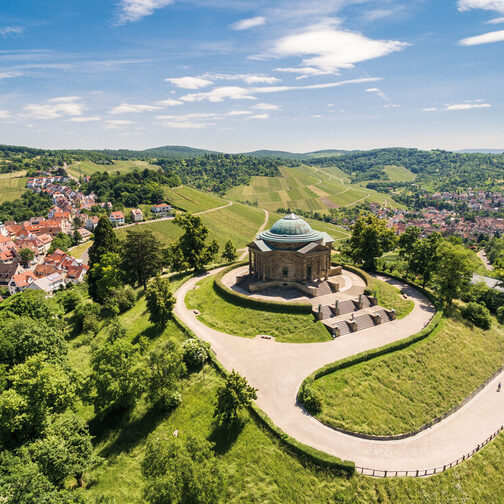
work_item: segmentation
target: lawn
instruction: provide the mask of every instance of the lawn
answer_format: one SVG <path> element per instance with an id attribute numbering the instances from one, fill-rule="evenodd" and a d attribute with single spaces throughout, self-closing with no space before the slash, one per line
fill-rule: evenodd
<path id="1" fill-rule="evenodd" d="M 372 277 L 366 274 L 366 280 L 369 288 L 372 292 L 376 291 L 377 294 L 378 304 L 388 309 L 394 309 L 398 319 L 404 318 L 407 315 L 414 309 L 414 302 L 403 297 L 399 289 L 388 283 Z"/>
<path id="2" fill-rule="evenodd" d="M 23 193 L 26 189 L 27 177 L 23 177 L 19 176 L 19 171 L 11 174 L 1 174 L 3 175 L 0 179 L 0 204 L 7 201 L 11 201 L 20 198 Z"/>
<path id="3" fill-rule="evenodd" d="M 320 322 L 316 322 L 312 315 L 298 314 L 287 314 L 264 311 L 260 309 L 245 308 L 231 303 L 223 299 L 213 288 L 214 277 L 210 276 L 199 282 L 197 288 L 189 292 L 186 297 L 186 305 L 191 309 L 196 309 L 200 311 L 200 320 L 210 327 L 238 336 L 251 338 L 261 334 L 274 336 L 278 342 L 296 342 L 300 343 L 309 342 L 329 341 L 331 337 L 328 331 Z"/>
<path id="4" fill-rule="evenodd" d="M 92 244 L 93 243 L 92 241 L 88 241 L 88 242 L 83 243 L 69 250 L 70 255 L 75 258 L 77 259 L 81 259 L 84 252 L 88 250 Z"/>
<path id="5" fill-rule="evenodd" d="M 428 338 L 405 349 L 327 375 L 314 382 L 314 388 L 321 393 L 323 400 L 323 411 L 318 417 L 323 423 L 353 431 L 376 435 L 400 434 L 413 431 L 456 406 L 501 366 L 504 358 L 504 326 L 494 323 L 491 329 L 487 331 L 476 328 L 471 329 L 460 320 L 446 317 Z"/>
<path id="6" fill-rule="evenodd" d="M 91 425 L 97 451 L 106 461 L 85 478 L 89 483 L 86 493 L 90 498 L 104 496 L 122 504 L 143 504 L 142 493 L 144 482 L 140 467 L 144 454 L 146 439 L 151 432 L 161 430 L 171 433 L 177 430 L 182 437 L 191 434 L 210 439 L 216 443 L 215 451 L 229 473 L 223 502 L 231 504 L 265 503 L 272 504 L 332 504 L 336 503 L 383 504 L 439 503 L 502 502 L 504 498 L 504 474 L 500 469 L 504 464 L 504 437 L 500 436 L 474 457 L 460 466 L 443 474 L 431 478 L 376 479 L 358 476 L 347 479 L 302 463 L 286 451 L 279 442 L 262 428 L 244 411 L 241 416 L 242 422 L 240 429 L 229 432 L 218 429 L 213 414 L 216 389 L 222 382 L 222 378 L 208 364 L 201 372 L 190 375 L 182 383 L 182 404 L 171 413 L 161 413 L 155 410 L 149 410 L 142 399 L 132 411 L 112 416 L 101 422 L 93 418 L 93 409 L 88 406 L 79 408 L 79 412 Z M 170 336 L 180 341 L 186 337 L 171 322 L 163 332 L 153 331 L 145 310 L 145 304 L 142 297 L 133 309 L 120 316 L 121 322 L 128 330 L 125 338 L 136 341 L 141 334 L 147 335 L 148 346 L 160 345 Z M 83 373 L 87 373 L 91 347 L 80 336 L 70 342 L 70 362 Z M 105 330 L 94 340 L 93 345 L 103 341 Z M 173 286 L 173 290 L 184 280 L 178 277 Z"/>

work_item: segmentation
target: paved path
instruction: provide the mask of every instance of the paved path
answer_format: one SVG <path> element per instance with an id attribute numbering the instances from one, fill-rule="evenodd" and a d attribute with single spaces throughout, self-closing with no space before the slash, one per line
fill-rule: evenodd
<path id="1" fill-rule="evenodd" d="M 302 344 L 282 343 L 257 337 L 253 339 L 237 337 L 211 329 L 198 320 L 195 314 L 185 306 L 184 299 L 187 293 L 204 275 L 190 279 L 175 292 L 177 302 L 174 313 L 199 337 L 210 343 L 218 359 L 228 370 L 235 369 L 245 376 L 251 385 L 258 388 L 258 404 L 279 427 L 291 436 L 306 444 L 341 458 L 354 461 L 357 466 L 380 470 L 402 471 L 431 468 L 448 464 L 469 452 L 497 430 L 504 421 L 504 393 L 496 393 L 496 383 L 500 380 L 504 381 L 504 375 L 498 377 L 472 400 L 451 416 L 422 433 L 403 440 L 385 441 L 371 441 L 338 432 L 324 425 L 309 415 L 296 404 L 297 391 L 305 377 L 318 368 L 343 358 L 402 339 L 421 330 L 431 319 L 435 310 L 426 298 L 415 289 L 402 284 L 407 296 L 415 302 L 415 307 L 409 315 L 402 319 L 323 343 Z"/>
<path id="2" fill-rule="evenodd" d="M 491 271 L 494 269 L 487 256 L 484 250 L 480 250 L 477 254 L 477 255 L 484 265 L 487 270 Z"/>

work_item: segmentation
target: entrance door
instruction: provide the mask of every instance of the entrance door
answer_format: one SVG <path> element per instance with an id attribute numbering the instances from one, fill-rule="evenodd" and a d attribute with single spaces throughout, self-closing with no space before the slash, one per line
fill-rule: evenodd
<path id="1" fill-rule="evenodd" d="M 311 281 L 312 273 L 312 266 L 310 265 L 308 266 L 307 267 L 307 281 Z"/>

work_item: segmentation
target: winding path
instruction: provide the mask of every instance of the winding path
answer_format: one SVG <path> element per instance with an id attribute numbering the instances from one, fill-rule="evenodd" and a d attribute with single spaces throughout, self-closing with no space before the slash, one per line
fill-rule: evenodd
<path id="1" fill-rule="evenodd" d="M 184 300 L 187 292 L 195 287 L 197 282 L 206 275 L 218 273 L 219 269 L 187 281 L 175 292 L 176 300 L 175 313 L 198 337 L 210 343 L 218 359 L 228 370 L 235 369 L 245 376 L 251 385 L 258 388 L 258 405 L 283 431 L 305 444 L 344 459 L 354 461 L 357 466 L 383 471 L 411 471 L 442 466 L 462 457 L 499 429 L 503 422 L 504 414 L 504 395 L 496 393 L 496 383 L 504 378 L 504 373 L 496 378 L 461 409 L 434 426 L 414 436 L 402 440 L 384 441 L 367 440 L 333 430 L 306 413 L 296 402 L 296 395 L 303 380 L 313 371 L 331 362 L 402 339 L 421 330 L 431 319 L 435 310 L 428 300 L 417 290 L 394 280 L 387 281 L 402 288 L 415 305 L 411 313 L 405 318 L 323 343 L 307 343 L 303 344 L 283 343 L 257 337 L 253 339 L 239 337 L 223 333 L 210 328 L 199 321 L 194 312 L 186 308 Z"/>

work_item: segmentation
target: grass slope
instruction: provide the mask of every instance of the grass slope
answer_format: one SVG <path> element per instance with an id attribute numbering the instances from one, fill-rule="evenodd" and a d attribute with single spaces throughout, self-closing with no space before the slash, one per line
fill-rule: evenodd
<path id="1" fill-rule="evenodd" d="M 91 175 L 97 172 L 102 172 L 106 171 L 110 173 L 116 172 L 123 174 L 132 171 L 136 169 L 141 170 L 148 168 L 154 170 L 158 170 L 159 166 L 152 165 L 145 161 L 135 160 L 116 160 L 113 165 L 106 165 L 96 164 L 91 161 L 81 161 L 67 167 L 67 171 L 73 176 L 78 177 L 81 175 Z"/>
<path id="2" fill-rule="evenodd" d="M 183 210 L 194 213 L 226 205 L 227 201 L 213 194 L 201 191 L 185 186 L 179 186 L 181 187 L 173 188 L 165 187 L 165 197 L 167 201 L 174 206 Z"/>
<path id="3" fill-rule="evenodd" d="M 414 180 L 416 176 L 413 172 L 402 166 L 387 166 L 383 169 L 387 175 L 392 182 L 410 182 Z"/>
<path id="4" fill-rule="evenodd" d="M 288 342 L 312 342 L 327 341 L 331 339 L 330 334 L 320 322 L 315 322 L 311 315 L 299 314 L 287 314 L 268 312 L 258 309 L 246 308 L 227 302 L 213 288 L 214 277 L 212 276 L 199 281 L 197 288 L 187 293 L 186 302 L 188 308 L 200 310 L 200 320 L 210 327 L 238 336 L 251 338 L 261 334 L 267 334 L 275 337 L 277 341 Z"/>
<path id="5" fill-rule="evenodd" d="M 504 357 L 504 327 L 495 323 L 489 331 L 469 327 L 459 320 L 450 318 L 442 320 L 439 327 L 426 339 L 406 349 L 330 374 L 315 381 L 314 388 L 320 392 L 323 398 L 323 409 L 318 419 L 328 424 L 353 431 L 376 435 L 399 434 L 415 430 L 457 405 L 499 368 Z"/>
<path id="6" fill-rule="evenodd" d="M 7 201 L 11 201 L 20 198 L 26 187 L 27 177 L 23 177 L 19 176 L 19 173 L 14 173 L 12 174 L 2 174 L 2 177 L 0 177 L 0 204 Z"/>

